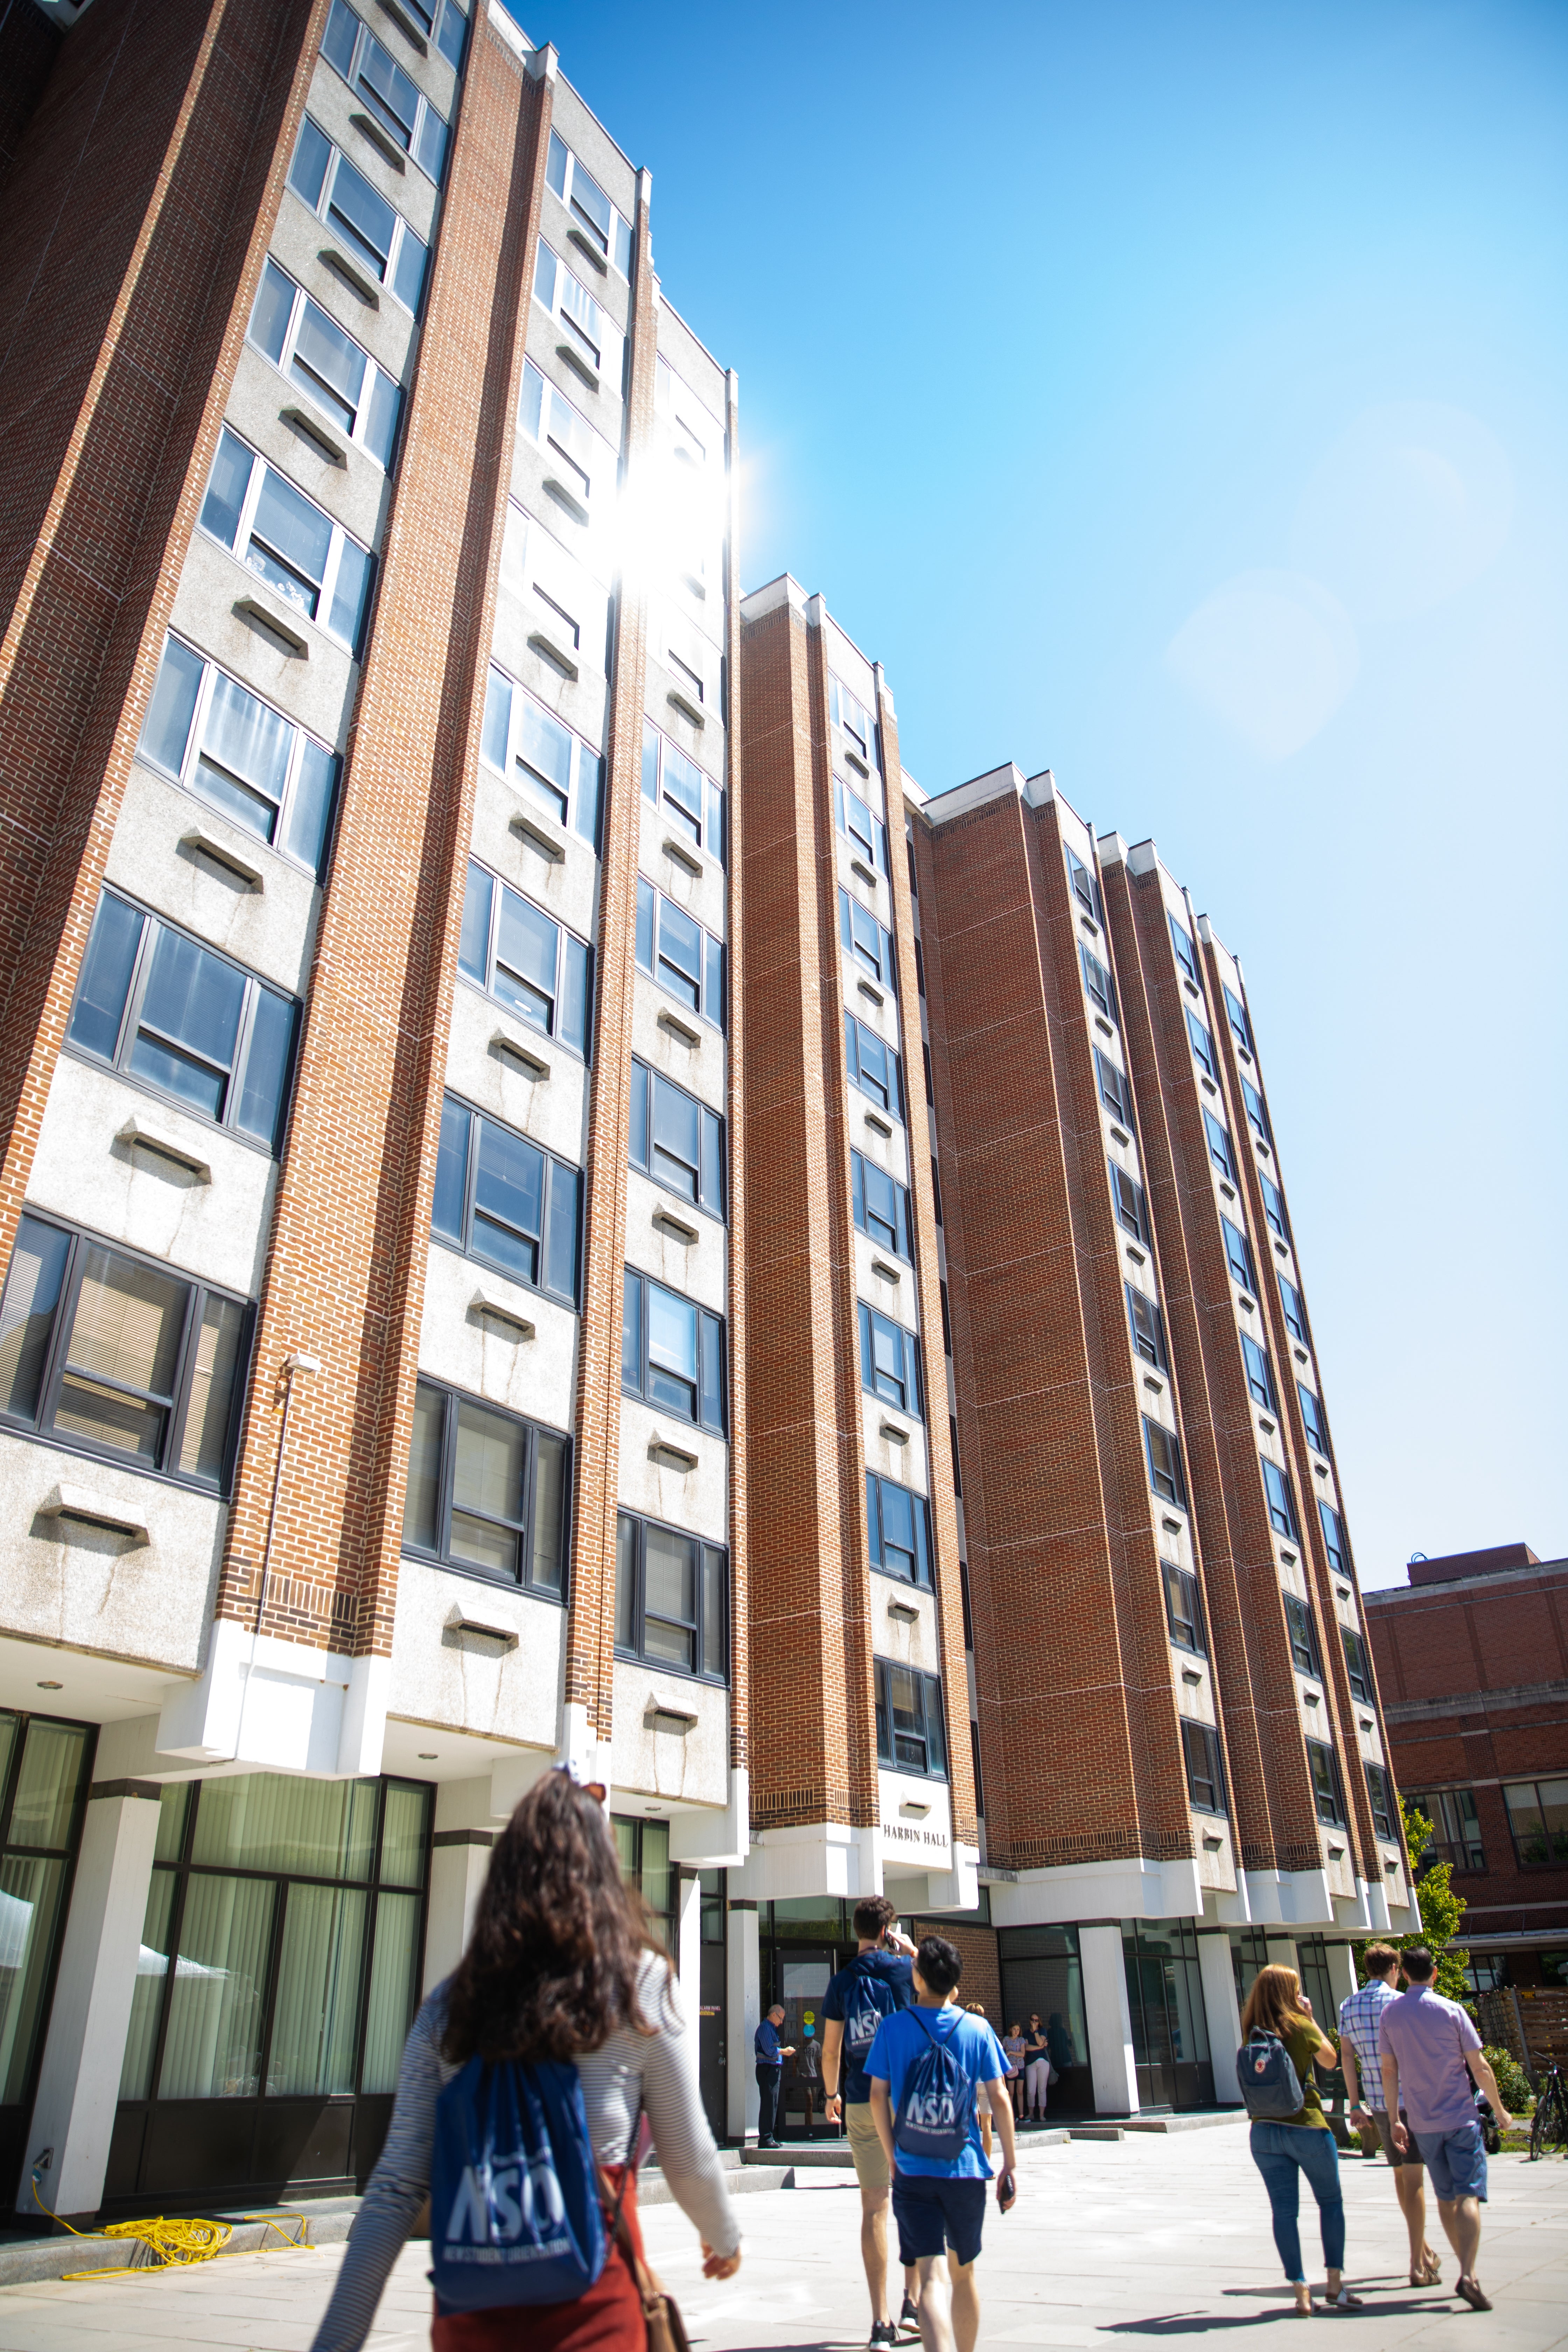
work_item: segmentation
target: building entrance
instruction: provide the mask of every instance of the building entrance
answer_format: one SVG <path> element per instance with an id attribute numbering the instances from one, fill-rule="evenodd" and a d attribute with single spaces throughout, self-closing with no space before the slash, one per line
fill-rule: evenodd
<path id="1" fill-rule="evenodd" d="M 1177 2109 L 1213 2105 L 1215 2094 L 1196 1936 L 1191 1921 L 1122 1921 L 1123 1951 L 1140 2105 Z"/>
<path id="2" fill-rule="evenodd" d="M 423 1785 L 385 1780 L 321 1781 L 275 1775 L 252 1775 L 164 1788 L 104 2194 L 106 2210 L 147 2207 L 362 2187 L 384 2139 L 404 2041 L 414 2013 L 424 1944 L 432 1790 Z"/>
<path id="3" fill-rule="evenodd" d="M 759 1921 L 761 1973 L 763 2008 L 775 2001 L 784 2006 L 785 2019 L 780 2029 L 781 2043 L 794 2046 L 798 2055 L 784 2064 L 780 2121 L 782 2136 L 805 2132 L 808 2089 L 812 2094 L 811 2113 L 814 2130 L 824 2133 L 820 2052 L 825 2025 L 824 2002 L 830 1978 L 854 1957 L 857 1947 L 848 1904 L 825 1895 L 776 1901 L 766 1906 Z M 816 2068 L 804 2054 L 808 2040 L 817 2044 Z"/>
<path id="4" fill-rule="evenodd" d="M 59 1937 L 80 1837 L 95 1736 L 92 1727 L 6 1711 L 0 1714 L 0 2184 L 8 2208 L 18 2188 L 50 2002 Z"/>

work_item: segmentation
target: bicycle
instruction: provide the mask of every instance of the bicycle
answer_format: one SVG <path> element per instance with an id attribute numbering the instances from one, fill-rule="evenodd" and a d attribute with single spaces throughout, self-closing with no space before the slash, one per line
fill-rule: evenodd
<path id="1" fill-rule="evenodd" d="M 1537 2092 L 1535 2108 L 1531 2129 L 1530 2161 L 1537 2161 L 1548 2147 L 1568 2148 L 1568 2095 L 1565 2091 L 1560 2068 L 1554 2064 L 1542 2075 Z"/>

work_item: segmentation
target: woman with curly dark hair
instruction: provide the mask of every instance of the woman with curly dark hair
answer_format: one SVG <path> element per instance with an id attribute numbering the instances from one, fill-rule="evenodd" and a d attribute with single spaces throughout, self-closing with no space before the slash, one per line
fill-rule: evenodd
<path id="1" fill-rule="evenodd" d="M 670 1962 L 651 1936 L 640 1897 L 624 1887 L 599 1790 L 558 1766 L 533 1786 L 498 1840 L 468 1948 L 456 1971 L 424 2001 L 407 2037 L 387 2142 L 374 2172 L 312 2352 L 357 2352 L 368 2333 L 386 2278 L 429 2190 L 437 2096 L 468 2061 L 573 2062 L 579 2075 L 592 2146 L 639 2261 L 634 2158 L 639 2116 L 646 2114 L 665 2179 L 702 2238 L 705 2277 L 729 2278 L 739 2266 L 739 2228 L 698 2092 L 695 2035 L 686 2022 Z M 443 2315 L 438 2303 L 431 2334 L 435 2352 L 511 2352 L 527 2339 L 528 2352 L 646 2352 L 646 2320 L 639 2291 L 620 2243 L 614 2238 L 602 2273 L 586 2292 L 570 2301 Z"/>

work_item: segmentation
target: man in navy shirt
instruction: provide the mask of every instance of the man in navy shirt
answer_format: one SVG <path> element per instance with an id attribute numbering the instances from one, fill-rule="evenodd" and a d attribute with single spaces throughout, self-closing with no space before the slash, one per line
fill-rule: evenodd
<path id="1" fill-rule="evenodd" d="M 824 2004 L 823 2074 L 826 2119 L 832 2124 L 843 2114 L 862 2200 L 861 2250 L 872 2305 L 871 2352 L 881 2352 L 898 2341 L 889 2305 L 887 2223 L 890 2175 L 870 2109 L 871 2087 L 864 2067 L 883 2017 L 909 2005 L 914 1998 L 910 1962 L 916 1947 L 897 1930 L 893 1904 L 879 1895 L 859 1902 L 852 1916 L 858 1945 L 856 1958 L 831 1979 Z M 915 2271 L 908 2267 L 900 2324 L 911 2330 L 918 2326 Z"/>
<path id="2" fill-rule="evenodd" d="M 794 2055 L 794 2045 L 780 2046 L 778 2029 L 786 2017 L 783 2004 L 774 2003 L 757 2028 L 754 2036 L 754 2052 L 760 2100 L 758 2147 L 777 2149 L 782 2144 L 777 2137 L 777 2120 L 784 2058 Z"/>
<path id="3" fill-rule="evenodd" d="M 952 2006 L 950 1997 L 962 1974 L 962 1957 L 950 1941 L 931 1934 L 920 1945 L 912 1968 L 916 2006 L 888 2017 L 879 2029 L 868 2063 L 874 2117 L 893 2177 L 892 2201 L 902 2262 L 918 2265 L 920 2279 L 919 2321 L 925 2352 L 974 2352 L 981 2315 L 973 2266 L 980 2252 L 989 2163 L 984 2150 L 978 2114 L 979 2096 L 986 2097 L 1002 2144 L 1003 2164 L 997 2181 L 998 2211 L 1006 2212 L 1016 2200 L 1014 2118 L 1007 2086 L 1007 2061 L 988 2023 Z M 962 2095 L 933 2116 L 926 2069 L 932 2059 L 955 2062 Z M 956 2153 L 922 2151 L 920 2142 L 945 2137 L 950 2126 L 963 2135 Z"/>

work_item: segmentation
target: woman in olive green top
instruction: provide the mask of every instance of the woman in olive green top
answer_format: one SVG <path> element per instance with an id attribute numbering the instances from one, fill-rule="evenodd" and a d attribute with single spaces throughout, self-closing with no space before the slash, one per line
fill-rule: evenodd
<path id="1" fill-rule="evenodd" d="M 1250 2150 L 1269 2195 L 1274 2241 L 1295 2294 L 1297 2316 L 1312 2315 L 1311 2290 L 1304 2276 L 1299 2226 L 1300 2180 L 1304 2173 L 1319 2207 L 1330 2305 L 1347 2310 L 1360 2305 L 1342 2284 L 1345 2222 L 1336 2145 L 1324 2116 L 1316 2072 L 1332 2073 L 1338 2062 L 1334 2046 L 1318 2028 L 1296 1972 L 1281 1965 L 1264 1967 L 1254 1982 L 1242 2019 L 1243 2037 L 1250 2039 L 1255 2032 L 1277 2035 L 1284 2042 L 1302 2088 L 1302 2105 L 1291 2116 L 1252 2119 Z"/>

